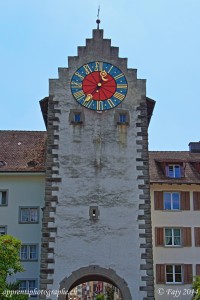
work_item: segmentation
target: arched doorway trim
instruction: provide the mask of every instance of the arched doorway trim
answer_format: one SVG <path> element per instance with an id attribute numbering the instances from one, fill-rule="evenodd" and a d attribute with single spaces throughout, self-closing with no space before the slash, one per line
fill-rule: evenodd
<path id="1" fill-rule="evenodd" d="M 118 276 L 114 270 L 109 268 L 110 269 L 103 268 L 97 265 L 91 265 L 87 267 L 83 267 L 73 272 L 72 273 L 69 277 L 65 277 L 60 283 L 60 290 L 65 289 L 65 291 L 69 291 L 75 287 L 76 286 L 84 282 L 89 281 L 95 280 L 104 281 L 110 283 L 115 286 L 120 290 L 122 297 L 125 300 L 132 300 L 131 294 L 127 284 L 125 280 L 119 276 Z M 67 299 L 65 295 L 60 294 L 58 297 L 58 300 L 63 300 Z"/>

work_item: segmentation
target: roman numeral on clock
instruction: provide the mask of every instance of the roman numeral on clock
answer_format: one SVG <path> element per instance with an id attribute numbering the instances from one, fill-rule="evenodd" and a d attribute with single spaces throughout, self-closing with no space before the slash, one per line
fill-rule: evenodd
<path id="1" fill-rule="evenodd" d="M 83 68 L 85 69 L 86 74 L 90 74 L 92 71 L 89 66 L 88 64 L 84 65 L 83 64 Z"/>
<path id="2" fill-rule="evenodd" d="M 116 80 L 125 76 L 123 75 L 125 74 L 121 73 L 117 75 L 113 78 Z"/>
<path id="3" fill-rule="evenodd" d="M 85 97 L 85 95 L 83 91 L 82 90 L 80 91 L 76 91 L 78 92 L 74 93 L 74 97 L 78 100 L 83 99 L 81 98 Z"/>
<path id="4" fill-rule="evenodd" d="M 114 97 L 121 101 L 124 99 L 125 95 L 122 94 L 118 92 L 114 92 L 116 93 L 112 96 Z"/>
<path id="5" fill-rule="evenodd" d="M 82 89 L 82 83 L 78 82 L 73 82 L 75 81 L 71 82 L 71 87 L 73 88 L 77 88 L 78 90 L 78 88 Z"/>

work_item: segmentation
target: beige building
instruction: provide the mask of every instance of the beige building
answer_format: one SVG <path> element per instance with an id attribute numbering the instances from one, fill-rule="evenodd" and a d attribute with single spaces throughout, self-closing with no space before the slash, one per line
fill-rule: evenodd
<path id="1" fill-rule="evenodd" d="M 178 296 L 182 299 L 191 299 L 192 292 L 191 285 L 194 275 L 200 275 L 200 185 L 200 143 L 190 143 L 190 151 L 170 152 L 165 151 L 161 152 L 150 152 L 150 173 L 151 189 L 152 211 L 153 242 L 155 285 L 155 291 L 156 299 L 168 300 L 173 299 Z"/>

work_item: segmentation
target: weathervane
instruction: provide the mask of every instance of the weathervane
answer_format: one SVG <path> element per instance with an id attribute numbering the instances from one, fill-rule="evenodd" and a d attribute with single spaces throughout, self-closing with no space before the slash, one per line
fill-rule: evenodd
<path id="1" fill-rule="evenodd" d="M 97 24 L 97 29 L 99 29 L 100 20 L 99 17 L 100 10 L 100 6 L 99 4 L 97 18 L 96 22 Z"/>

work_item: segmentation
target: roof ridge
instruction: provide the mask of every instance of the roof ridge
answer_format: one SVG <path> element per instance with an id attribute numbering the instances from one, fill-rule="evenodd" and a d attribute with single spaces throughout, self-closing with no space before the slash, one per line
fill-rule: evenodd
<path id="1" fill-rule="evenodd" d="M 41 132 L 45 133 L 48 131 L 44 130 L 0 130 L 0 132 L 40 132 L 43 133 Z"/>
<path id="2" fill-rule="evenodd" d="M 177 153 L 182 152 L 190 153 L 190 151 L 188 150 L 158 150 L 152 151 L 150 150 L 147 152 L 152 153 L 159 153 L 168 152 L 172 153 L 179 152 Z"/>

